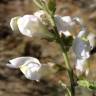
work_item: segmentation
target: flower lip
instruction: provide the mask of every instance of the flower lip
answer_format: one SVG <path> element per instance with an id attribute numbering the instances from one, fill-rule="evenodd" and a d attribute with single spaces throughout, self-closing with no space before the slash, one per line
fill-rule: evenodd
<path id="1" fill-rule="evenodd" d="M 39 80 L 41 76 L 41 73 L 40 75 L 39 71 L 41 67 L 41 64 L 36 62 L 32 62 L 31 60 L 28 61 L 24 63 L 26 64 L 24 64 L 19 67 L 22 72 L 25 76 L 27 78 L 31 80 Z"/>
<path id="2" fill-rule="evenodd" d="M 51 33 L 49 32 L 47 27 L 39 20 L 39 18 L 33 15 L 24 15 L 23 17 L 19 18 L 17 22 L 18 26 L 19 29 L 22 34 L 29 37 L 34 37 L 32 36 L 39 37 L 37 36 L 44 37 L 53 37 Z"/>
<path id="3" fill-rule="evenodd" d="M 7 64 L 8 67 L 19 68 L 21 65 L 26 64 L 29 62 L 34 62 L 40 64 L 39 60 L 35 58 L 31 57 L 20 57 L 16 58 L 8 61 L 10 62 Z"/>
<path id="4" fill-rule="evenodd" d="M 13 68 L 20 68 L 20 69 L 27 79 L 34 80 L 40 80 L 40 78 L 48 74 L 48 72 L 49 68 L 47 67 L 50 67 L 45 64 L 41 64 L 38 59 L 37 59 L 33 57 L 20 57 L 10 60 L 9 61 L 7 65 L 8 67 Z"/>

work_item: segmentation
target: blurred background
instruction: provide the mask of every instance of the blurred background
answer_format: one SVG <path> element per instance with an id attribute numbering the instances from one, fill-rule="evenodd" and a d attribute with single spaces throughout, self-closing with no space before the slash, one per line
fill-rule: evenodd
<path id="1" fill-rule="evenodd" d="M 16 33 L 12 32 L 12 31 L 9 24 L 11 18 L 17 16 L 21 16 L 25 14 L 31 14 L 37 10 L 38 10 L 31 0 L 0 0 L 0 96 L 46 96 L 64 96 L 64 89 L 58 83 L 59 79 L 67 81 L 67 79 L 64 73 L 64 71 L 57 72 L 56 74 L 48 79 L 48 78 L 43 79 L 39 82 L 27 80 L 21 72 L 17 68 L 16 70 L 7 68 L 5 64 L 11 59 L 20 56 L 33 56 L 39 58 L 41 62 L 45 63 L 48 62 L 53 62 L 62 64 L 63 62 L 59 49 L 58 45 L 54 44 L 54 42 L 48 42 L 47 40 L 41 39 L 38 41 L 39 38 L 35 38 L 31 39 L 27 37 L 23 36 L 18 32 Z M 57 9 L 56 14 L 62 15 L 63 16 L 67 15 L 74 16 L 80 16 L 84 21 L 88 28 L 90 32 L 96 33 L 95 31 L 96 29 L 96 0 L 57 0 Z M 91 64 L 90 73 L 88 77 L 87 78 L 91 80 L 96 81 L 96 63 L 95 65 L 96 59 L 95 61 L 96 57 L 94 53 L 90 59 L 89 63 Z M 94 92 L 83 89 L 81 91 L 81 89 L 77 92 L 78 96 L 96 96 L 95 90 Z"/>

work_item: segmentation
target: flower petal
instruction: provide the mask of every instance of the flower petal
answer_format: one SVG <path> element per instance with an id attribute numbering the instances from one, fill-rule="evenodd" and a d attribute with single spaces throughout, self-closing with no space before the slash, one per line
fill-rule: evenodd
<path id="1" fill-rule="evenodd" d="M 41 77 L 41 73 L 40 75 L 39 71 L 41 67 L 41 64 L 39 63 L 34 62 L 30 60 L 30 61 L 27 62 L 21 66 L 20 65 L 20 69 L 27 79 L 34 80 L 39 80 Z"/>
<path id="2" fill-rule="evenodd" d="M 76 67 L 76 70 L 79 70 L 80 72 L 84 72 L 84 66 L 86 63 L 86 59 L 77 59 L 76 65 L 75 69 Z"/>
<path id="3" fill-rule="evenodd" d="M 62 22 L 67 22 L 65 23 L 69 24 L 70 27 L 74 25 L 76 23 L 74 22 L 73 21 L 71 16 L 64 16 L 60 18 L 64 21 Z"/>
<path id="4" fill-rule="evenodd" d="M 43 24 L 42 25 L 42 21 L 41 23 L 40 21 L 36 16 L 32 15 L 24 15 L 23 17 L 19 18 L 17 22 L 18 26 L 19 29 L 22 34 L 29 37 L 37 36 L 44 37 L 53 37 L 51 33 L 49 32 L 47 27 Z"/>
<path id="5" fill-rule="evenodd" d="M 20 69 L 27 79 L 34 80 L 39 80 L 40 79 L 42 75 L 39 71 L 41 67 L 41 65 L 38 59 L 37 59 L 33 57 L 20 57 L 13 59 L 9 61 L 11 64 L 7 64 L 8 67 L 13 68 L 20 68 Z"/>
<path id="6" fill-rule="evenodd" d="M 8 67 L 17 68 L 24 64 L 25 63 L 30 61 L 31 60 L 32 61 L 40 64 L 39 60 L 35 58 L 31 57 L 20 57 L 10 60 L 9 61 L 10 64 L 7 64 Z"/>
<path id="7" fill-rule="evenodd" d="M 85 50 L 84 49 L 81 53 L 81 57 L 84 59 L 91 57 L 90 56 L 90 52 Z"/>
<path id="8" fill-rule="evenodd" d="M 89 51 L 91 50 L 90 47 L 91 49 L 89 42 L 85 41 L 84 41 L 80 38 L 76 38 L 73 42 L 73 43 L 72 47 L 74 52 L 75 52 L 77 58 L 89 58 Z"/>
<path id="9" fill-rule="evenodd" d="M 17 24 L 18 24 L 18 27 L 21 33 L 24 35 L 29 37 L 32 37 L 32 31 L 31 29 L 33 22 L 36 22 L 37 21 L 37 18 L 34 16 L 33 15 L 26 15 L 18 19 Z M 31 21 L 31 20 L 33 20 Z M 32 21 L 34 21 L 32 22 Z"/>
<path id="10" fill-rule="evenodd" d="M 55 18 L 57 28 L 59 32 L 59 34 L 63 33 L 66 37 L 70 36 L 74 33 L 70 32 L 71 31 L 73 30 L 73 26 L 75 25 L 74 19 L 73 21 L 71 16 L 65 16 L 63 17 L 56 15 Z"/>
<path id="11" fill-rule="evenodd" d="M 84 73 L 86 76 L 87 76 L 89 72 L 88 63 L 87 59 L 77 59 L 76 66 L 75 65 L 76 70 L 78 70 L 81 72 L 79 74 L 78 71 L 77 72 L 77 76 L 78 74 L 79 76 Z"/>
<path id="12" fill-rule="evenodd" d="M 61 16 L 57 16 L 56 14 L 55 19 L 58 31 L 60 32 L 64 32 L 64 31 L 68 30 L 69 25 L 68 24 L 66 21 L 68 20 L 64 21 Z M 64 18 L 64 17 L 63 16 L 63 18 Z"/>
<path id="13" fill-rule="evenodd" d="M 84 30 L 82 29 L 79 33 L 77 37 L 74 39 L 72 47 L 74 52 L 75 52 L 76 56 L 76 57 L 82 59 L 80 58 L 84 59 L 85 58 L 89 58 L 90 57 L 89 53 L 91 49 L 91 47 L 87 37 L 88 35 L 88 34 L 84 28 Z"/>

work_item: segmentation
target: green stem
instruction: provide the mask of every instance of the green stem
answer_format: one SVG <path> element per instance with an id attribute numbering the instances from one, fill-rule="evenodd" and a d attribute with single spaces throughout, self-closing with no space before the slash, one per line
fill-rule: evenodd
<path id="1" fill-rule="evenodd" d="M 63 51 L 63 55 L 65 63 L 67 70 L 70 80 L 71 90 L 71 95 L 74 96 L 75 96 L 75 91 L 74 84 L 73 71 L 70 65 L 67 53 Z"/>
<path id="2" fill-rule="evenodd" d="M 60 37 L 58 35 L 59 39 L 58 37 L 59 41 L 59 43 L 62 49 L 63 54 L 62 52 L 64 59 L 67 70 L 68 75 L 70 79 L 70 80 L 71 90 L 70 88 L 71 92 L 71 96 L 75 96 L 75 92 L 74 83 L 73 71 L 70 65 L 69 59 L 66 51 L 64 48 L 63 42 L 62 41 Z"/>

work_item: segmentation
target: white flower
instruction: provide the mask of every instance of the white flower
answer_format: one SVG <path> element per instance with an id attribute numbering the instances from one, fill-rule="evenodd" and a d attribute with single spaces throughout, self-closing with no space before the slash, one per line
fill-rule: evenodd
<path id="1" fill-rule="evenodd" d="M 47 27 L 43 24 L 42 23 L 42 22 L 38 19 L 39 18 L 33 15 L 25 15 L 21 17 L 15 17 L 11 19 L 10 25 L 13 31 L 18 31 L 18 30 L 24 35 L 30 37 L 37 36 L 44 37 L 48 36 L 49 37 L 53 37 L 51 33 L 49 32 Z"/>
<path id="2" fill-rule="evenodd" d="M 75 33 L 75 32 L 74 33 L 70 31 L 75 31 L 76 31 L 75 28 L 79 23 L 81 29 L 83 25 L 83 21 L 78 17 L 65 16 L 63 17 L 56 15 L 55 18 L 57 28 L 60 34 L 62 33 L 67 37 L 73 35 L 74 38 L 75 36 L 74 37 Z M 66 34 L 66 32 L 67 32 L 67 33 Z"/>
<path id="3" fill-rule="evenodd" d="M 90 57 L 90 53 L 89 55 L 91 48 L 89 41 L 87 37 L 87 32 L 83 30 L 84 31 L 80 31 L 80 32 L 76 38 L 74 39 L 72 47 L 75 54 L 76 54 L 76 58 L 85 59 L 89 58 Z"/>
<path id="4" fill-rule="evenodd" d="M 72 45 L 73 49 L 74 53 L 75 52 L 77 58 L 82 58 L 80 59 L 86 58 L 86 59 L 90 57 L 89 52 L 91 49 L 89 42 L 90 41 L 85 41 L 80 38 L 76 38 L 73 42 L 73 47 Z"/>
<path id="5" fill-rule="evenodd" d="M 86 59 L 77 59 L 76 65 L 76 69 L 81 71 L 82 73 L 84 70 L 84 66 L 86 62 Z"/>
<path id="6" fill-rule="evenodd" d="M 83 71 L 87 72 L 85 67 L 84 67 L 88 58 L 90 57 L 90 53 L 91 47 L 90 43 L 87 37 L 88 35 L 87 31 L 85 30 L 87 29 L 83 30 L 85 29 L 81 30 L 77 37 L 74 39 L 72 47 L 77 59 L 76 66 L 75 66 L 77 70 L 82 71 L 80 72 L 85 72 Z"/>
<path id="7" fill-rule="evenodd" d="M 53 34 L 50 35 L 50 31 L 49 33 L 47 27 L 44 26 L 36 16 L 32 15 L 24 15 L 23 17 L 19 18 L 17 22 L 18 26 L 19 29 L 22 34 L 30 37 L 35 36 L 50 36 Z"/>
<path id="8" fill-rule="evenodd" d="M 69 23 L 71 23 L 71 17 L 69 16 L 63 16 L 65 17 L 57 16 L 56 14 L 55 19 L 57 28 L 60 34 L 62 33 L 66 36 L 70 36 L 71 34 L 69 31 L 70 26 Z M 67 31 L 67 35 L 66 33 Z"/>
<path id="9" fill-rule="evenodd" d="M 88 75 L 89 71 L 89 69 L 87 65 L 88 63 L 86 59 L 77 59 L 75 68 L 77 68 L 75 69 L 81 71 L 79 73 L 77 72 L 78 77 L 79 76 L 83 73 L 85 73 L 85 75 Z"/>
<path id="10" fill-rule="evenodd" d="M 40 80 L 40 78 L 48 74 L 49 70 L 49 66 L 48 66 L 45 64 L 41 64 L 38 59 L 31 57 L 20 57 L 16 58 L 8 61 L 10 62 L 7 64 L 8 67 L 13 68 L 20 68 L 20 69 L 27 79 L 34 80 Z"/>
<path id="11" fill-rule="evenodd" d="M 19 31 L 17 23 L 17 20 L 21 17 L 19 16 L 12 18 L 10 22 L 11 29 L 14 31 Z"/>

